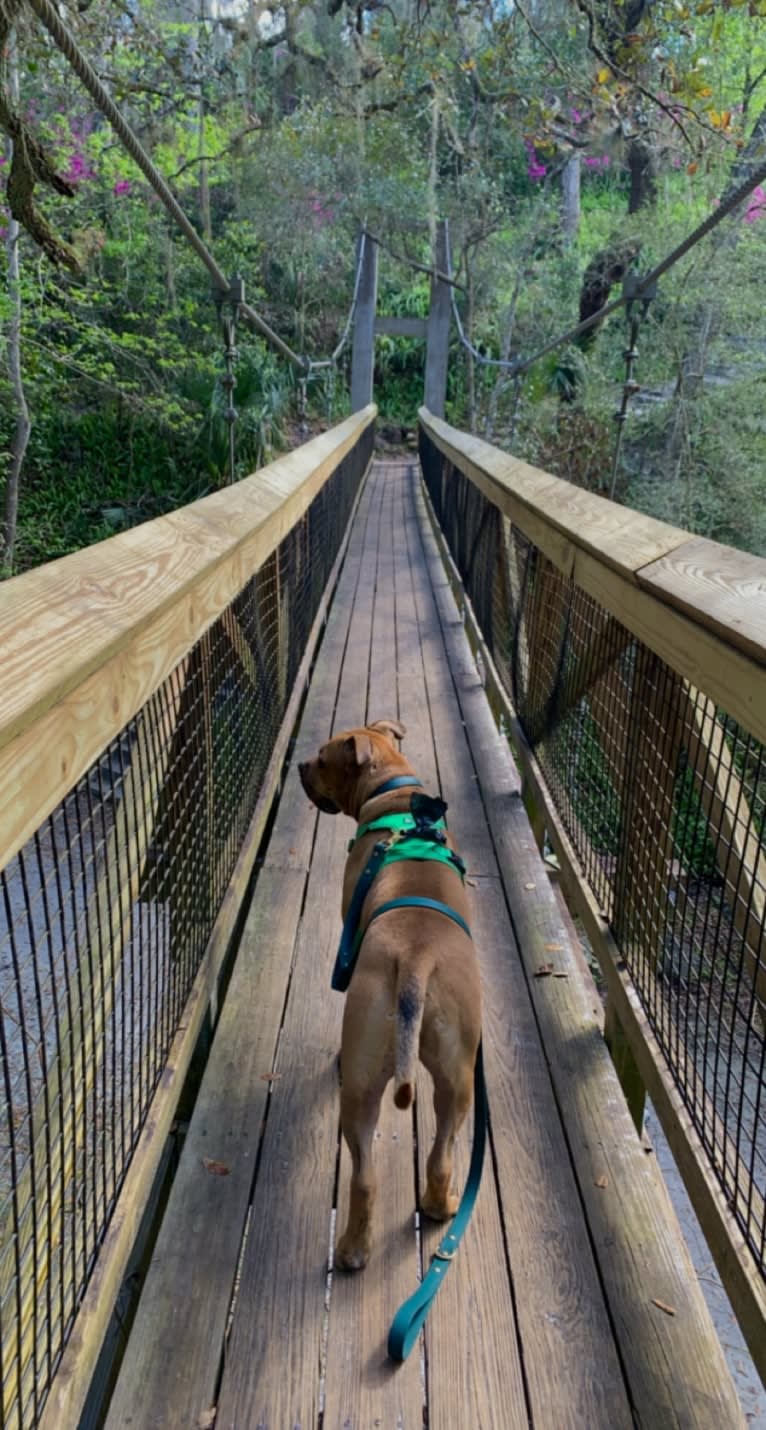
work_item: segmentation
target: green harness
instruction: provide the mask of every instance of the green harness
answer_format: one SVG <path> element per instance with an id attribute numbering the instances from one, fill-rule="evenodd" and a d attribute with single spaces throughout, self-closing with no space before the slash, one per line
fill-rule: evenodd
<path id="1" fill-rule="evenodd" d="M 414 793 L 411 802 L 412 813 L 390 813 L 360 826 L 347 847 L 350 853 L 361 838 L 372 832 L 388 833 L 388 839 L 377 841 L 355 888 L 345 920 L 332 977 L 332 988 L 342 992 L 348 988 L 366 929 L 359 928 L 362 906 L 376 875 L 385 865 L 404 860 L 437 861 L 448 865 L 465 880 L 465 864 L 458 854 L 447 846 L 444 815 L 448 806 L 441 800 Z M 474 1074 L 474 1136 L 469 1174 L 462 1198 L 448 1233 L 441 1239 L 429 1268 L 415 1293 L 400 1307 L 389 1330 L 388 1353 L 393 1360 L 404 1361 L 416 1343 L 433 1300 L 455 1254 L 472 1212 L 481 1178 L 488 1123 L 488 1109 L 480 1043 Z M 453 920 L 470 936 L 470 930 L 461 915 L 447 904 L 422 896 L 408 896 L 387 901 L 374 910 L 368 922 L 392 910 L 407 907 L 429 908 Z"/>

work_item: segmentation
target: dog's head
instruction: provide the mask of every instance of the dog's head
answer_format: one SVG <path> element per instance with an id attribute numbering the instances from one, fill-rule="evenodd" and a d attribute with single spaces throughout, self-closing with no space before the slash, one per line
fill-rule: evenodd
<path id="1" fill-rule="evenodd" d="M 361 728 L 341 732 L 321 747 L 316 757 L 299 764 L 300 779 L 306 794 L 322 812 L 333 814 L 343 813 L 357 817 L 362 805 L 378 785 L 397 774 L 412 773 L 411 766 L 401 754 L 395 742 L 402 739 L 406 732 L 405 727 L 396 720 L 380 720 Z"/>

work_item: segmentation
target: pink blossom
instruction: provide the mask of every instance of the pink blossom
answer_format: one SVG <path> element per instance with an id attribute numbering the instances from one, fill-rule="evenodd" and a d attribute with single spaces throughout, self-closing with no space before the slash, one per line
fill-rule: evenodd
<path id="1" fill-rule="evenodd" d="M 118 196 L 128 194 L 132 188 L 132 183 L 128 180 L 119 180 L 114 184 L 113 189 L 114 194 Z"/>
<path id="2" fill-rule="evenodd" d="M 81 153 L 76 152 L 70 157 L 69 166 L 63 177 L 67 182 L 73 185 L 78 185 L 81 181 L 91 179 L 95 177 L 94 172 L 88 164 L 85 158 Z"/>
<path id="3" fill-rule="evenodd" d="M 584 163 L 588 168 L 595 169 L 605 169 L 609 167 L 610 163 L 610 157 L 607 153 L 601 156 L 584 156 Z"/>
<path id="4" fill-rule="evenodd" d="M 580 111 L 575 108 L 571 108 L 570 113 L 572 120 L 575 125 L 582 123 L 582 115 Z"/>
<path id="5" fill-rule="evenodd" d="M 763 187 L 759 185 L 753 190 L 748 207 L 744 215 L 744 221 L 749 224 L 753 224 L 760 218 L 766 216 L 766 192 Z"/>

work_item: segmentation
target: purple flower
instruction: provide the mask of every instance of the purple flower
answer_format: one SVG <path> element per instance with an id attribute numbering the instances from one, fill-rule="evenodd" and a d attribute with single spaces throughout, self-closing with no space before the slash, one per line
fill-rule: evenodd
<path id="1" fill-rule="evenodd" d="M 529 163 L 527 171 L 529 178 L 536 181 L 542 179 L 546 176 L 547 170 L 546 165 L 539 162 L 535 159 Z"/>
<path id="2" fill-rule="evenodd" d="M 573 122 L 576 126 L 582 122 L 582 115 L 580 111 L 575 108 L 570 108 L 570 114 Z"/>
<path id="3" fill-rule="evenodd" d="M 132 186 L 131 180 L 119 180 L 114 184 L 113 189 L 114 194 L 118 196 L 130 193 Z"/>
<path id="4" fill-rule="evenodd" d="M 69 167 L 63 176 L 66 181 L 71 184 L 76 185 L 82 181 L 91 179 L 95 177 L 94 171 L 90 167 L 85 158 L 81 153 L 76 152 L 70 156 Z"/>
<path id="5" fill-rule="evenodd" d="M 753 224 L 759 219 L 766 216 L 766 192 L 763 187 L 759 185 L 753 190 L 748 207 L 744 215 L 744 221 L 749 224 Z"/>
<path id="6" fill-rule="evenodd" d="M 608 154 L 600 156 L 593 156 L 585 155 L 583 162 L 588 168 L 595 169 L 605 169 L 609 167 L 610 163 L 610 158 Z"/>

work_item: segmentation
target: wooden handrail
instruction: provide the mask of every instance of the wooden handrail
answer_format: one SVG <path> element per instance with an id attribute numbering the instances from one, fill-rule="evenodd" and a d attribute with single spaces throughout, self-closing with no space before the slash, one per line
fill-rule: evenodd
<path id="1" fill-rule="evenodd" d="M 713 699 L 762 743 L 766 743 L 766 560 L 696 536 L 585 491 L 502 452 L 478 438 L 454 429 L 421 407 L 419 420 L 432 441 L 550 560 L 681 676 Z"/>
<path id="2" fill-rule="evenodd" d="M 743 1181 L 723 1178 L 744 1154 L 726 1127 L 711 1151 L 682 1097 L 700 1073 L 683 1038 L 670 1059 L 625 964 L 630 941 L 641 937 L 646 976 L 652 976 L 658 945 L 653 919 L 663 907 L 670 877 L 674 789 L 682 751 L 693 780 L 741 946 L 741 974 L 755 995 L 747 1015 L 760 1038 L 766 989 L 762 962 L 765 860 L 748 801 L 749 791 L 719 712 L 721 708 L 761 743 L 766 742 L 766 560 L 699 538 L 574 487 L 443 423 L 421 408 L 420 421 L 427 439 L 447 459 L 441 479 L 449 483 L 451 466 L 475 485 L 538 550 L 533 591 L 520 621 L 530 688 L 538 660 L 550 674 L 550 631 L 568 641 L 567 709 L 587 691 L 589 713 L 615 795 L 620 798 L 623 843 L 630 852 L 607 889 L 591 872 L 599 869 L 599 854 L 570 806 L 564 820 L 560 795 L 546 782 L 548 768 L 512 705 L 506 645 L 481 629 L 455 555 L 430 505 L 436 538 L 496 715 L 510 729 L 538 836 L 546 835 L 557 856 L 563 888 L 583 922 L 608 988 L 607 1021 L 622 1048 L 610 1044 L 627 1097 L 640 1122 L 645 1091 L 649 1091 L 759 1372 L 766 1376 L 766 1290 L 760 1266 L 741 1226 L 752 1214 L 762 1226 L 763 1195 L 745 1167 Z M 598 603 L 598 616 L 576 601 L 567 604 L 566 620 L 555 600 L 557 570 Z M 627 637 L 639 637 L 629 679 L 620 659 Z M 666 682 L 655 679 L 656 656 L 676 673 Z M 641 762 L 642 740 L 651 746 L 651 756 Z M 535 711 L 546 701 L 533 691 Z"/>
<path id="3" fill-rule="evenodd" d="M 5 865 L 234 598 L 308 508 L 314 497 L 377 415 L 372 405 L 235 485 L 164 516 L 6 582 L 0 586 L 0 804 L 4 814 L 0 840 L 0 868 Z"/>

